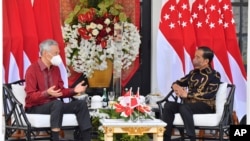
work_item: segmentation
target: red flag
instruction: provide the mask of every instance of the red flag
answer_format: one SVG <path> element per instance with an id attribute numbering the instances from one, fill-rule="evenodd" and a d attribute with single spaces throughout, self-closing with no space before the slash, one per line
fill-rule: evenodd
<path id="1" fill-rule="evenodd" d="M 178 12 L 177 5 L 175 0 L 168 0 L 170 1 L 166 2 L 162 9 L 161 14 L 161 21 L 159 27 L 165 37 L 169 42 L 172 46 L 176 52 L 182 63 L 182 70 L 184 70 L 184 57 L 183 40 L 181 36 L 182 32 L 178 22 L 179 20 L 178 16 Z"/>
<path id="2" fill-rule="evenodd" d="M 64 52 L 65 45 L 63 39 L 61 28 L 60 13 L 60 0 L 49 0 L 50 12 L 51 17 L 52 25 L 53 38 L 58 42 L 60 50 L 60 55 L 63 61 L 63 64 L 59 65 L 60 69 L 61 76 L 64 82 L 64 86 L 67 87 L 68 87 L 68 77 L 65 65 L 66 65 L 65 54 L 65 50 Z"/>
<path id="3" fill-rule="evenodd" d="M 168 1 L 163 3 L 163 6 L 161 10 L 160 20 L 157 41 L 157 78 L 159 90 L 163 95 L 167 94 L 168 92 L 171 88 L 171 84 L 178 79 L 184 75 L 184 61 L 185 63 L 184 56 L 184 52 L 183 43 L 182 32 L 178 22 L 179 21 L 177 8 L 177 4 L 175 0 L 170 0 Z"/>
<path id="4" fill-rule="evenodd" d="M 219 4 L 217 0 L 209 0 L 206 5 L 204 0 L 197 0 L 193 3 L 192 8 L 192 13 L 193 23 L 195 28 L 197 45 L 200 46 L 207 46 L 211 48 L 214 51 L 215 55 L 213 62 L 214 68 L 220 72 L 221 76 L 223 82 L 231 82 L 232 79 L 229 64 L 226 48 L 224 37 L 223 27 L 222 26 L 219 22 L 221 20 L 218 12 L 220 11 Z"/>
<path id="5" fill-rule="evenodd" d="M 205 10 L 206 12 L 205 0 L 195 0 L 193 4 L 192 5 L 192 16 L 194 28 L 195 29 L 196 39 L 197 46 L 205 46 L 212 47 L 212 37 L 210 32 L 207 26 L 206 25 L 206 15 Z"/>
<path id="6" fill-rule="evenodd" d="M 191 15 L 190 9 L 189 2 L 188 0 L 180 0 L 178 4 L 179 18 L 179 23 L 181 27 L 182 31 L 183 39 L 184 43 L 185 55 L 185 74 L 189 73 L 189 71 L 193 69 L 192 59 L 194 56 L 195 51 L 197 47 L 196 42 L 194 27 L 193 27 Z"/>
<path id="7" fill-rule="evenodd" d="M 18 8 L 16 0 L 4 0 L 6 4 L 6 11 L 7 9 L 9 27 L 11 35 L 11 47 L 10 62 L 8 82 L 11 82 L 16 81 L 20 79 L 23 79 L 23 39 L 21 26 L 20 22 L 20 18 L 18 10 Z"/>
<path id="8" fill-rule="evenodd" d="M 229 56 L 229 61 L 232 74 L 233 82 L 236 86 L 235 95 L 235 104 L 234 104 L 238 118 L 241 119 L 246 113 L 246 71 L 245 71 L 238 43 L 236 35 L 235 23 L 232 11 L 231 1 L 229 0 L 222 0 L 220 4 L 223 17 L 223 24 L 226 44 Z"/>
<path id="9" fill-rule="evenodd" d="M 207 26 L 209 27 L 213 40 L 213 42 L 212 47 L 215 54 L 214 61 L 214 68 L 220 72 L 221 76 L 223 82 L 232 82 L 232 76 L 231 72 L 228 58 L 226 45 L 224 32 L 223 25 L 223 24 L 220 13 L 219 12 L 221 11 L 220 6 L 218 0 L 208 0 L 207 5 L 206 3 L 207 11 L 207 19 L 206 17 Z"/>
<path id="10" fill-rule="evenodd" d="M 50 39 L 54 39 L 53 38 L 52 22 L 51 19 L 52 19 L 50 13 L 49 0 L 34 0 L 33 9 L 35 20 L 35 22 L 37 30 L 38 41 L 39 43 L 42 42 L 42 41 L 50 38 Z"/>
<path id="11" fill-rule="evenodd" d="M 7 9 L 6 5 L 5 0 L 4 0 L 2 4 L 3 4 L 3 58 L 4 74 L 5 74 L 4 77 L 4 82 L 8 82 L 9 69 L 10 59 L 11 42 L 11 36 L 9 26 L 8 20 Z"/>
<path id="12" fill-rule="evenodd" d="M 65 65 L 65 53 L 64 49 L 65 47 L 62 35 L 61 27 L 60 14 L 60 0 L 49 0 L 50 12 L 52 24 L 52 30 L 54 39 L 58 42 L 60 49 L 60 54 Z"/>
<path id="13" fill-rule="evenodd" d="M 30 64 L 34 62 L 38 59 L 39 51 L 37 34 L 34 17 L 32 5 L 30 0 L 17 0 L 18 8 L 20 15 L 23 15 L 21 16 L 20 17 L 21 27 L 23 31 L 23 40 L 24 58 L 23 60 L 24 64 L 24 72 L 25 74 L 26 70 Z"/>
<path id="14" fill-rule="evenodd" d="M 39 42 L 40 42 L 46 39 L 53 39 L 57 41 L 59 45 L 60 49 L 60 54 L 62 59 L 64 59 L 64 64 L 62 64 L 59 66 L 60 70 L 61 76 L 64 82 L 64 87 L 68 87 L 68 79 L 66 70 L 64 65 L 65 64 L 64 45 L 63 43 L 61 30 L 59 8 L 59 0 L 35 0 L 34 3 L 34 14 L 37 27 L 38 38 Z"/>

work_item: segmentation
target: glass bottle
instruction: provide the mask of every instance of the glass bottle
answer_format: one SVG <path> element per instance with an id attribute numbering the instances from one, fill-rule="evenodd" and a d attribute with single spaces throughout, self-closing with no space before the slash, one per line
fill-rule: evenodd
<path id="1" fill-rule="evenodd" d="M 108 106 L 108 99 L 107 92 L 106 88 L 103 88 L 102 102 L 103 108 L 104 108 Z"/>

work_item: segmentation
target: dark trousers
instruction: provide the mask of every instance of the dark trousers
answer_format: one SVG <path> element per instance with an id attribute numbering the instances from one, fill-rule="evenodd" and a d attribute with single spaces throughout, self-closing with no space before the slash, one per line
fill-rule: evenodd
<path id="1" fill-rule="evenodd" d="M 186 103 L 182 104 L 174 102 L 166 102 L 164 106 L 163 114 L 162 118 L 163 118 L 162 120 L 167 123 L 167 125 L 164 137 L 164 141 L 167 141 L 171 139 L 172 130 L 173 126 L 173 122 L 175 117 L 175 113 L 180 113 L 184 123 L 184 127 L 186 130 L 186 134 L 191 137 L 195 137 L 195 130 L 194 125 L 193 114 L 212 113 L 215 111 L 213 110 L 212 110 L 210 106 L 209 106 L 205 103 L 201 102 L 191 103 Z"/>
<path id="2" fill-rule="evenodd" d="M 80 130 L 81 130 L 81 132 L 91 128 L 92 127 L 90 118 L 89 111 L 87 106 L 86 101 L 82 100 L 78 100 L 72 101 L 68 103 L 63 103 L 63 102 L 59 100 L 56 100 L 52 101 L 42 105 L 33 107 L 26 110 L 27 113 L 49 114 L 51 115 L 50 121 L 51 125 L 51 128 L 61 128 L 63 114 L 68 113 L 72 113 L 76 115 Z"/>

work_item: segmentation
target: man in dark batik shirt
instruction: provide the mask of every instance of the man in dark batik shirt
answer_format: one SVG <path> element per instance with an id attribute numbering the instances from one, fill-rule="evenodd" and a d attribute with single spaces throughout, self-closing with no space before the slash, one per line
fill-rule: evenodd
<path id="1" fill-rule="evenodd" d="M 215 113 L 215 98 L 220 82 L 220 74 L 211 67 L 211 63 L 214 55 L 213 51 L 207 47 L 200 47 L 195 51 L 195 56 L 193 60 L 194 69 L 188 74 L 184 77 L 177 81 L 172 84 L 172 88 L 176 94 L 178 96 L 182 98 L 184 102 L 183 103 L 167 102 L 165 103 L 163 113 L 163 119 L 167 124 L 166 130 L 164 134 L 164 141 L 170 141 L 171 139 L 172 128 L 174 119 L 174 114 L 179 112 L 183 120 L 185 129 L 186 129 L 186 133 L 189 137 L 191 141 L 195 141 L 195 131 L 193 118 L 193 114 L 210 113 Z"/>

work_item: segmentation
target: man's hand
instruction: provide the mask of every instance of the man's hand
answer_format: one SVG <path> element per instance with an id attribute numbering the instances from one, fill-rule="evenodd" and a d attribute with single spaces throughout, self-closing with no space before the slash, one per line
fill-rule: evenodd
<path id="1" fill-rule="evenodd" d="M 78 83 L 74 89 L 74 92 L 77 93 L 81 93 L 85 92 L 88 85 L 83 85 L 85 81 L 81 81 L 83 82 Z"/>
<path id="2" fill-rule="evenodd" d="M 182 98 L 186 98 L 188 93 L 187 92 L 185 89 L 185 88 L 182 87 L 177 84 L 173 84 L 172 87 L 177 96 L 181 97 Z"/>
<path id="3" fill-rule="evenodd" d="M 53 89 L 57 86 L 53 85 L 55 86 L 50 87 L 47 91 L 48 94 L 53 97 L 58 97 L 62 96 L 62 94 L 61 89 L 55 90 Z"/>

